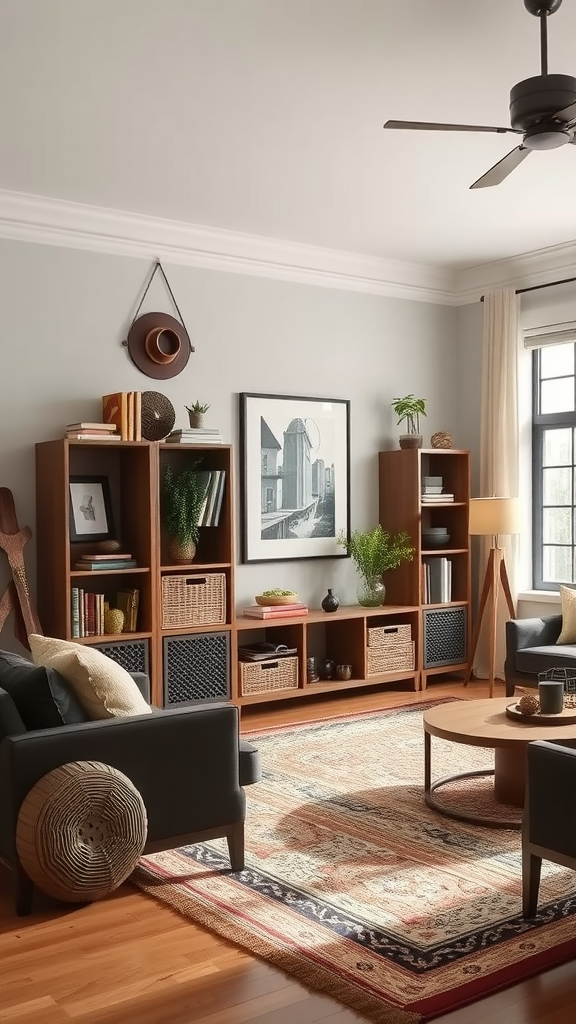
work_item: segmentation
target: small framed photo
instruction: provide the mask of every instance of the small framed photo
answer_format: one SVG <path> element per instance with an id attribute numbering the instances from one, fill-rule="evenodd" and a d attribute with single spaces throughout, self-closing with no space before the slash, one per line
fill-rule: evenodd
<path id="1" fill-rule="evenodd" d="M 349 537 L 349 423 L 350 405 L 349 400 L 241 393 L 240 397 L 241 473 L 243 528 L 242 562 L 331 557 L 346 557 L 346 550 L 336 542 L 340 531 Z"/>
<path id="2" fill-rule="evenodd" d="M 109 479 L 104 476 L 71 476 L 69 480 L 70 510 L 70 540 L 74 542 L 91 540 L 98 541 L 113 538 L 114 534 Z"/>

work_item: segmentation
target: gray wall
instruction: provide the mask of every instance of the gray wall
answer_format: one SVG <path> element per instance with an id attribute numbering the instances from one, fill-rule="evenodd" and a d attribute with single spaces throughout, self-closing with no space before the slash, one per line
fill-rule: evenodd
<path id="1" fill-rule="evenodd" d="M 238 393 L 242 391 L 346 398 L 351 400 L 351 527 L 369 527 L 377 522 L 377 451 L 396 446 L 398 430 L 389 404 L 393 398 L 412 392 L 427 399 L 428 417 L 422 421 L 426 444 L 434 430 L 449 430 L 459 448 L 476 444 L 479 391 L 476 308 L 456 308 L 190 267 L 164 265 L 195 349 L 184 372 L 171 380 L 159 383 L 139 372 L 121 345 L 153 264 L 148 261 L 22 242 L 0 241 L 0 307 L 2 311 L 0 394 L 0 484 L 13 490 L 20 525 L 35 527 L 34 442 L 61 436 L 68 421 L 100 419 L 102 393 L 130 390 L 159 390 L 176 406 L 176 426 L 188 425 L 184 406 L 196 398 L 211 403 L 207 424 L 220 427 L 224 440 L 234 444 L 238 468 Z M 303 600 L 317 606 L 330 585 L 345 604 L 355 602 L 356 575 L 349 559 L 275 562 L 238 567 L 237 606 L 243 607 L 263 588 L 278 586 L 297 589 Z M 142 312 L 158 309 L 174 312 L 158 274 Z M 27 571 L 34 589 L 35 557 L 33 538 L 26 552 Z M 11 621 L 4 628 L 0 646 L 14 646 Z M 9 579 L 4 558 L 0 566 L 0 585 Z M 239 557 L 240 511 L 237 499 L 237 551 Z"/>

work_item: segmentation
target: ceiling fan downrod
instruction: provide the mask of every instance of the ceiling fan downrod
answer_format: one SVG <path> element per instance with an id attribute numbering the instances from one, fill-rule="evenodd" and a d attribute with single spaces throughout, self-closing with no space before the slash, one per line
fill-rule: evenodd
<path id="1" fill-rule="evenodd" d="M 524 0 L 524 4 L 526 8 L 530 13 L 539 18 L 540 22 L 540 40 L 541 62 L 541 76 L 548 75 L 547 34 L 547 18 L 558 10 L 563 0 Z"/>

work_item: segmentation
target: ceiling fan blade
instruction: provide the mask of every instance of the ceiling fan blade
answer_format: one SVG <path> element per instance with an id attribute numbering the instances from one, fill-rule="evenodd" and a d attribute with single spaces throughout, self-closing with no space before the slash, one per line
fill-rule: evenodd
<path id="1" fill-rule="evenodd" d="M 383 126 L 384 128 L 393 129 L 424 130 L 447 131 L 478 132 L 487 132 L 506 133 L 510 132 L 523 135 L 522 131 L 510 128 L 452 124 L 414 121 L 406 121 L 388 120 Z"/>
<path id="2" fill-rule="evenodd" d="M 510 152 L 481 177 L 470 186 L 471 189 L 495 186 L 503 181 L 529 154 L 532 151 L 523 146 L 519 146 Z"/>
<path id="3" fill-rule="evenodd" d="M 576 102 L 573 103 L 553 115 L 553 119 L 561 121 L 564 124 L 569 124 L 572 122 L 576 121 Z"/>

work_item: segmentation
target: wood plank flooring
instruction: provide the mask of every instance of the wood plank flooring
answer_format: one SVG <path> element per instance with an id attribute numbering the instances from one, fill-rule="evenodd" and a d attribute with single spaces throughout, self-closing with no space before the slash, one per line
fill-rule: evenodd
<path id="1" fill-rule="evenodd" d="M 104 901 L 82 907 L 61 904 L 38 895 L 32 916 L 18 919 L 13 910 L 10 871 L 0 869 L 0 1024 L 227 1024 L 314 1024 L 357 1024 L 364 1019 L 328 997 L 310 992 L 293 980 L 126 884 Z M 574 1024 L 576 995 L 576 964 L 570 963 L 437 1019 L 438 1024 L 479 1024 L 491 1018 L 511 1024 Z M 422 693 L 389 691 L 309 703 L 284 702 L 278 710 L 255 708 L 243 714 L 243 731 L 289 721 L 297 721 L 451 695 L 471 698 L 488 697 L 486 684 L 475 682 L 464 688 L 461 683 L 435 683 Z"/>

